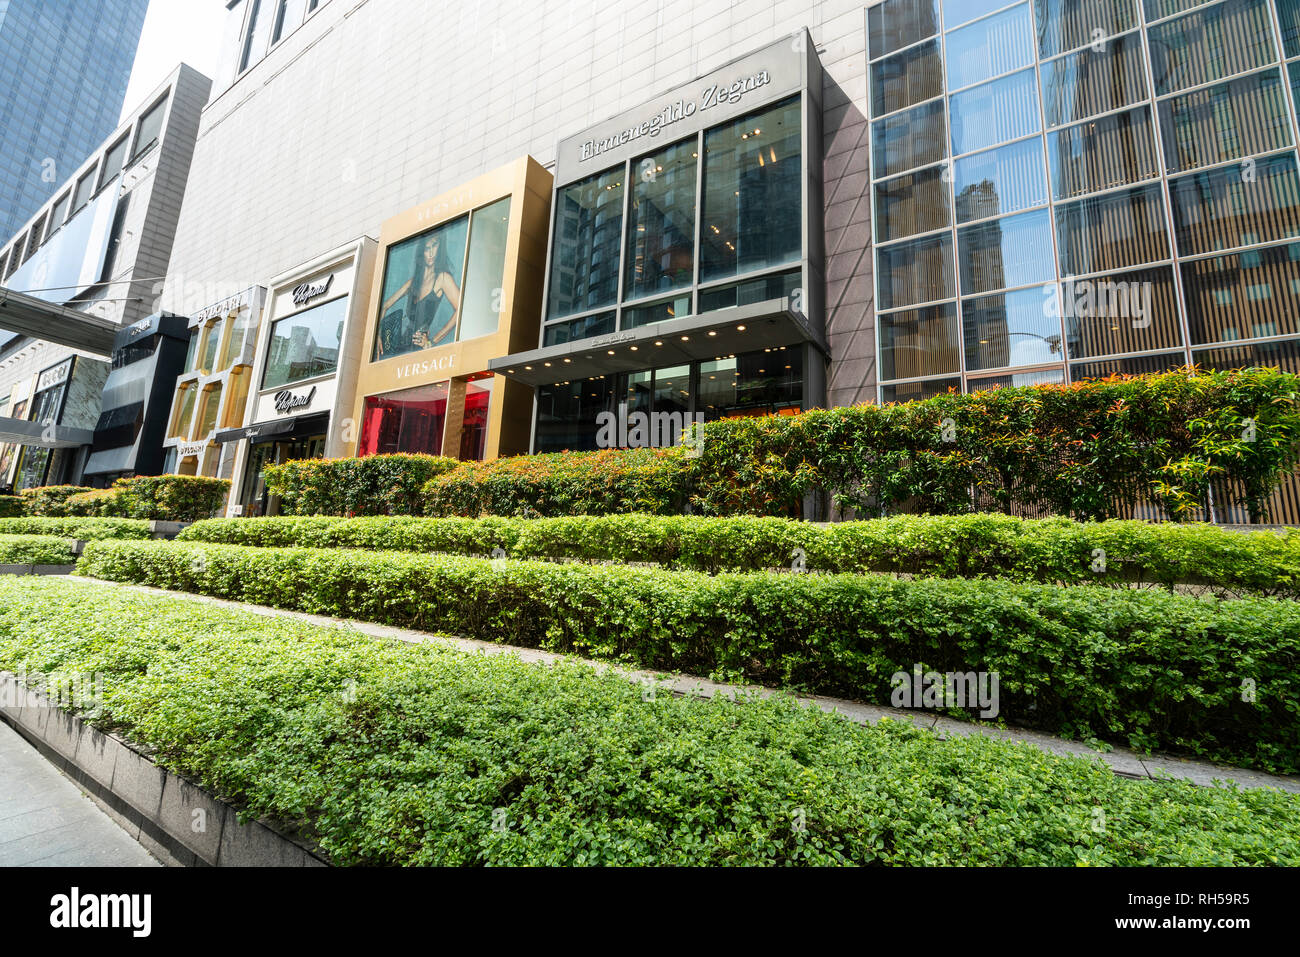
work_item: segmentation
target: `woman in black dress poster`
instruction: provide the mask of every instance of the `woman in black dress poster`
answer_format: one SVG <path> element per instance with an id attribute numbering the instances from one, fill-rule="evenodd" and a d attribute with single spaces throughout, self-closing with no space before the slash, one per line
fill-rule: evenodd
<path id="1" fill-rule="evenodd" d="M 384 301 L 377 353 L 380 358 L 446 344 L 454 338 L 462 293 L 454 276 L 461 270 L 455 268 L 447 251 L 447 243 L 459 230 L 440 229 L 418 240 L 413 275 Z M 388 311 L 404 298 L 406 302 L 406 309 L 389 315 Z"/>

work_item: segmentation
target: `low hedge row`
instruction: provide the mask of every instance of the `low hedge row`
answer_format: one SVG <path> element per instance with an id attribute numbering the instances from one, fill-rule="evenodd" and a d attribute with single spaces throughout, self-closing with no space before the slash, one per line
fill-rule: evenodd
<path id="1" fill-rule="evenodd" d="M 422 513 L 421 492 L 427 481 L 458 466 L 458 460 L 450 457 L 397 453 L 354 458 L 297 460 L 267 467 L 264 471 L 267 492 L 280 498 L 281 511 L 287 515 L 409 515 Z"/>
<path id="2" fill-rule="evenodd" d="M 148 595 L 99 591 L 87 602 L 86 586 L 62 580 L 0 581 L 0 669 L 104 675 L 104 711 L 97 723 L 149 749 L 159 763 L 201 784 L 252 817 L 271 820 L 317 841 L 337 865 L 636 865 L 885 864 L 908 865 L 1300 865 L 1300 798 L 1280 792 L 1121 780 L 1099 764 L 976 736 L 942 741 L 896 721 L 865 728 L 785 699 L 680 699 L 577 664 L 529 665 L 512 656 L 467 655 L 436 646 L 381 642 L 354 633 Z"/>
<path id="3" fill-rule="evenodd" d="M 74 486 L 50 486 L 24 490 L 20 493 L 27 515 L 41 517 L 104 517 L 189 522 L 211 517 L 223 507 L 230 485 L 229 480 L 199 476 L 166 475 L 162 476 L 141 476 L 119 479 L 109 489 L 93 489 Z"/>
<path id="4" fill-rule="evenodd" d="M 263 546 L 335 547 L 487 555 L 500 548 L 511 558 L 654 563 L 667 567 L 710 571 L 745 571 L 802 566 L 821 573 L 882 572 L 945 577 L 993 577 L 1029 581 L 1119 585 L 1153 583 L 1168 586 L 1182 582 L 1210 583 L 1225 590 L 1300 598 L 1300 529 L 1285 535 L 1266 532 L 1243 534 L 1205 525 L 1162 525 L 1131 521 L 1080 523 L 1067 519 L 1026 520 L 1002 515 L 910 516 L 823 526 L 777 518 L 616 515 L 525 520 L 505 518 L 460 519 L 286 517 L 204 521 L 186 528 L 179 537 L 184 540 Z"/>
<path id="5" fill-rule="evenodd" d="M 152 537 L 150 524 L 147 520 L 111 518 L 80 518 L 27 517 L 0 519 L 0 535 L 47 535 L 84 540 L 108 538 L 133 539 L 148 539 Z"/>
<path id="6" fill-rule="evenodd" d="M 27 514 L 22 498 L 14 495 L 0 495 L 0 518 L 8 518 L 21 517 Z"/>
<path id="7" fill-rule="evenodd" d="M 72 565 L 77 561 L 77 557 L 73 551 L 72 542 L 65 538 L 37 535 L 12 535 L 0 533 L 0 564 Z"/>
<path id="8" fill-rule="evenodd" d="M 501 561 L 405 553 L 101 540 L 87 545 L 77 573 L 211 595 L 283 608 L 459 634 L 489 641 L 594 656 L 690 674 L 742 679 L 887 704 L 893 676 L 919 664 L 938 673 L 995 672 L 1000 676 L 1000 716 L 1011 722 L 1074 736 L 1124 740 L 1136 748 L 1187 751 L 1250 766 L 1289 771 L 1300 767 L 1300 604 L 1272 599 L 1208 600 L 1155 591 L 1050 586 L 964 579 L 897 580 L 886 576 L 769 574 L 719 575 L 607 566 Z"/>

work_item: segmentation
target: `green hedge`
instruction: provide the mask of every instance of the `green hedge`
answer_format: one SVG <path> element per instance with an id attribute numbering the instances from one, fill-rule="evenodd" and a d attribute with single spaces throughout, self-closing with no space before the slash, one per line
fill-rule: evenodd
<path id="1" fill-rule="evenodd" d="M 251 817 L 271 820 L 317 841 L 336 864 L 539 865 L 605 864 L 1210 865 L 1300 865 L 1300 798 L 1279 792 L 1119 779 L 1100 764 L 976 736 L 943 740 L 894 721 L 867 728 L 784 699 L 710 700 L 647 694 L 637 684 L 575 664 L 529 665 L 512 656 L 468 655 L 437 646 L 380 642 L 344 629 L 327 629 L 174 599 L 90 588 L 67 580 L 0 580 L 0 669 L 104 674 L 104 713 L 97 722 L 146 748 L 159 763 L 201 784 Z"/>
<path id="2" fill-rule="evenodd" d="M 1097 519 L 1126 515 L 1141 504 L 1153 503 L 1178 520 L 1197 515 L 1213 482 L 1221 505 L 1236 495 L 1255 521 L 1265 521 L 1265 503 L 1281 476 L 1294 469 L 1300 447 L 1300 377 L 1275 370 L 1251 369 L 1195 374 L 1184 371 L 1069 385 L 995 389 L 968 394 L 948 394 L 913 403 L 814 410 L 800 415 L 731 419 L 707 424 L 696 446 L 659 451 L 568 453 L 464 464 L 428 483 L 424 494 L 426 514 L 474 516 L 482 514 L 542 516 L 628 512 L 675 513 L 688 504 L 698 514 L 806 517 L 804 502 L 834 503 L 865 518 L 901 512 L 954 514 L 993 510 Z"/>
<path id="3" fill-rule="evenodd" d="M 1008 721 L 1064 734 L 1123 740 L 1140 749 L 1182 750 L 1252 766 L 1293 771 L 1300 763 L 1300 604 L 1272 599 L 1207 600 L 1154 591 L 1047 586 L 986 580 L 894 579 L 882 576 L 765 574 L 708 576 L 700 573 L 343 550 L 256 548 L 214 544 L 105 541 L 88 543 L 77 573 L 310 612 L 464 635 L 488 641 L 589 655 L 691 674 L 743 679 L 888 704 L 893 674 L 921 665 L 939 672 L 996 671 L 1001 677 L 1001 716 Z M 1257 688 L 1254 704 L 1241 700 L 1247 679 Z"/>
<path id="4" fill-rule="evenodd" d="M 1028 520 L 999 515 L 909 516 L 825 526 L 777 518 L 616 515 L 537 519 L 488 518 L 462 519 L 284 517 L 203 521 L 187 528 L 178 536 L 183 540 L 262 546 L 332 547 L 433 552 L 487 556 L 500 547 L 510 558 L 654 563 L 667 567 L 717 572 L 793 568 L 800 548 L 806 570 L 826 572 L 882 572 L 945 577 L 993 577 L 1029 581 L 1112 585 L 1206 583 L 1224 590 L 1300 598 L 1300 529 L 1284 535 L 1268 532 L 1241 534 L 1206 525 L 1159 525 L 1133 521 L 1080 523 L 1067 519 Z"/>
<path id="5" fill-rule="evenodd" d="M 287 515 L 386 515 L 421 514 L 421 490 L 430 479 L 455 467 L 458 460 L 449 457 L 408 454 L 387 454 L 354 458 L 297 460 L 265 467 L 264 474 L 268 493 L 279 497 L 282 512 Z"/>
<path id="6" fill-rule="evenodd" d="M 76 563 L 78 557 L 73 553 L 72 543 L 69 539 L 50 536 L 32 535 L 12 535 L 0 533 L 0 564 L 72 565 Z"/>
<path id="7" fill-rule="evenodd" d="M 90 540 L 106 538 L 135 539 L 148 539 L 152 537 L 150 522 L 144 520 L 109 518 L 75 518 L 30 517 L 0 519 L 0 534 L 11 535 L 49 535 L 82 540 Z"/>
<path id="8" fill-rule="evenodd" d="M 688 497 L 684 459 L 679 449 L 641 449 L 637 450 L 608 450 L 587 454 L 566 453 L 508 457 L 488 462 L 466 462 L 425 484 L 422 493 L 424 513 L 433 516 L 469 516 L 490 515 L 534 517 L 580 514 L 595 515 L 628 513 L 675 514 L 685 509 Z"/>
<path id="9" fill-rule="evenodd" d="M 22 498 L 14 495 L 0 495 L 0 519 L 6 518 L 21 517 L 27 514 L 26 507 Z"/>
<path id="10" fill-rule="evenodd" d="M 66 503 L 69 498 L 94 491 L 89 487 L 62 485 L 60 486 L 45 486 L 22 490 L 18 496 L 23 504 L 24 514 L 35 516 L 66 517 L 72 513 Z"/>
<path id="11" fill-rule="evenodd" d="M 93 517 L 190 522 L 211 517 L 222 509 L 230 487 L 229 480 L 198 476 L 167 475 L 163 476 L 142 476 L 118 479 L 109 489 L 93 489 L 74 486 L 53 486 L 24 490 L 21 494 L 28 515 L 40 517 Z"/>

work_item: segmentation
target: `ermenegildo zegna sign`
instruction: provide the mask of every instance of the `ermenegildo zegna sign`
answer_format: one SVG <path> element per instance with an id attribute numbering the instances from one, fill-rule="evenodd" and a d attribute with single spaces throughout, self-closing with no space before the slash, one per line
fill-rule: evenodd
<path id="1" fill-rule="evenodd" d="M 555 183 L 557 187 L 654 149 L 661 142 L 671 142 L 746 113 L 776 99 L 800 91 L 806 85 L 809 39 L 803 30 L 727 64 L 706 76 L 658 97 L 649 102 L 559 142 Z"/>

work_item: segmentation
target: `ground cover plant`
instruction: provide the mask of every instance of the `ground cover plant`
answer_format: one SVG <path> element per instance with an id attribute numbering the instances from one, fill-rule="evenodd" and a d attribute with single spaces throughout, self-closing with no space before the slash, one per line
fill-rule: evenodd
<path id="1" fill-rule="evenodd" d="M 16 517 L 12 518 L 0 518 L 0 535 L 49 535 L 84 540 L 113 538 L 150 539 L 152 535 L 150 524 L 147 520 L 111 518 Z"/>
<path id="2" fill-rule="evenodd" d="M 96 585 L 49 579 L 0 579 L 0 668 L 23 673 L 102 674 L 104 694 L 97 722 L 237 807 L 316 843 L 336 864 L 549 865 L 590 864 L 747 865 L 759 864 L 1218 865 L 1300 865 L 1300 798 L 1280 792 L 1120 779 L 1100 764 L 976 736 L 939 741 L 928 733 L 891 721 L 869 729 L 789 700 L 680 699 L 578 664 L 539 665 L 421 645 L 382 642 L 359 634 Z"/>
<path id="3" fill-rule="evenodd" d="M 875 575 L 724 574 L 341 549 L 269 548 L 189 542 L 88 542 L 77 573 L 321 614 L 464 635 L 486 641 L 596 657 L 688 674 L 734 679 L 888 704 L 898 672 L 998 673 L 1001 719 L 1065 735 L 1127 744 L 1140 749 L 1181 751 L 1270 770 L 1300 769 L 1300 605 L 1291 600 L 1195 598 L 1159 591 L 958 579 L 904 579 Z"/>
<path id="4" fill-rule="evenodd" d="M 52 536 L 30 535 L 12 535 L 0 533 L 0 564 L 73 565 L 77 559 L 71 540 Z"/>

